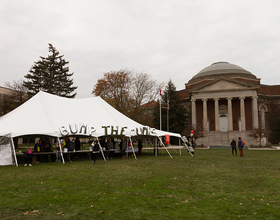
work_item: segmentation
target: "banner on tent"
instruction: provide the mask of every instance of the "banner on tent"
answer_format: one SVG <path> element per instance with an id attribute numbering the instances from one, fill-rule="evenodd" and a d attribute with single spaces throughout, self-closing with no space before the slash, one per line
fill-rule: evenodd
<path id="1" fill-rule="evenodd" d="M 84 135 L 93 136 L 96 131 L 95 127 L 93 126 L 87 126 L 89 125 L 82 123 L 78 123 L 80 124 L 70 124 L 66 126 L 67 125 L 61 125 L 59 128 L 61 135 L 65 136 L 74 135 Z"/>
<path id="2" fill-rule="evenodd" d="M 104 130 L 104 135 L 108 136 L 112 135 L 111 136 L 117 135 L 115 136 L 131 136 L 152 135 L 156 135 L 155 129 L 147 126 L 145 126 L 137 128 L 132 128 L 116 126 L 102 126 L 102 127 Z"/>
<path id="3" fill-rule="evenodd" d="M 100 128 L 104 136 L 130 136 L 151 135 L 156 135 L 156 132 L 154 128 L 151 128 L 147 126 L 145 126 L 137 128 L 131 128 L 118 126 L 106 125 L 108 126 L 103 126 Z M 62 125 L 58 128 L 62 136 L 81 135 L 91 136 L 95 136 L 96 132 L 97 131 L 95 126 L 90 126 L 86 124 L 82 123 L 78 123 L 80 124 L 74 124 Z"/>

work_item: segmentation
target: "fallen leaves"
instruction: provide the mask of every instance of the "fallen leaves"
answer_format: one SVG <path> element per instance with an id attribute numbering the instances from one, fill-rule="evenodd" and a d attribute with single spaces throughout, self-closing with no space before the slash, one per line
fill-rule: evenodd
<path id="1" fill-rule="evenodd" d="M 40 211 L 36 210 L 32 210 L 34 211 L 29 212 L 31 211 L 27 211 L 23 213 L 25 215 L 34 213 L 38 213 Z"/>

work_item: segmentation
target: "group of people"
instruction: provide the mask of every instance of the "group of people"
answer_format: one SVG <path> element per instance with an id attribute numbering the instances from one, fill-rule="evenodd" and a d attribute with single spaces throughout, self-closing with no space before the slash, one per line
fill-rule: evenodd
<path id="1" fill-rule="evenodd" d="M 107 141 L 104 137 L 98 144 L 97 140 L 92 143 L 93 148 L 92 149 L 93 153 L 93 157 L 94 163 L 99 163 L 99 143 L 100 143 L 102 148 L 105 149 L 105 155 L 108 159 L 112 159 L 114 154 L 114 149 L 116 149 L 116 144 L 119 143 L 119 149 L 121 153 L 122 159 L 126 159 L 126 152 L 131 144 L 127 138 L 123 138 L 120 142 L 116 142 L 113 138 L 109 138 Z M 27 165 L 31 166 L 33 158 L 33 153 L 48 152 L 52 152 L 52 145 L 47 138 L 46 140 L 38 140 L 34 147 L 33 152 L 30 147 L 24 154 L 24 161 L 26 167 Z M 66 148 L 69 151 L 80 151 L 82 145 L 79 138 L 73 138 L 71 141 L 69 137 L 61 141 L 61 145 L 57 148 L 57 156 L 56 161 L 62 161 L 61 153 L 59 148 L 62 150 Z M 141 154 L 142 148 L 142 143 L 141 139 L 138 139 L 138 156 L 142 155 Z M 45 155 L 36 154 L 36 163 L 39 163 L 40 159 Z M 68 154 L 68 160 L 72 163 L 73 158 L 73 154 Z M 74 154 L 75 158 L 78 158 L 78 153 Z"/>
<path id="2" fill-rule="evenodd" d="M 36 144 L 35 144 L 32 152 L 32 149 L 30 147 L 25 151 L 23 157 L 24 157 L 24 161 L 25 165 L 23 166 L 27 166 L 28 163 L 30 167 L 31 166 L 33 165 L 31 164 L 33 159 L 33 153 L 48 152 L 52 152 L 52 145 L 47 138 L 46 140 L 45 140 L 38 140 Z M 37 154 L 36 157 L 36 163 L 39 163 L 39 161 L 41 157 L 41 155 Z"/>
<path id="3" fill-rule="evenodd" d="M 243 148 L 245 144 L 245 143 L 241 138 L 240 136 L 238 139 L 238 147 L 240 155 L 240 157 L 243 157 Z M 233 139 L 230 144 L 232 148 L 232 155 L 234 155 L 234 151 L 236 156 L 237 154 L 237 150 L 236 148 L 237 144 L 235 139 L 233 137 Z"/>
<path id="4" fill-rule="evenodd" d="M 107 142 L 106 141 L 105 139 L 101 139 L 100 142 L 98 142 L 97 140 L 92 143 L 93 149 L 92 147 L 94 164 L 99 163 L 99 145 L 100 144 L 103 149 L 105 149 L 105 157 L 108 159 L 112 159 L 114 154 L 114 149 L 116 149 L 116 145 L 117 143 L 113 138 L 109 138 Z M 129 141 L 125 138 L 119 142 L 119 149 L 121 153 L 122 159 L 125 159 L 126 157 L 126 151 L 130 145 L 132 144 L 127 142 Z M 142 147 L 142 143 L 141 139 L 138 139 L 138 156 L 142 155 L 141 154 Z"/>

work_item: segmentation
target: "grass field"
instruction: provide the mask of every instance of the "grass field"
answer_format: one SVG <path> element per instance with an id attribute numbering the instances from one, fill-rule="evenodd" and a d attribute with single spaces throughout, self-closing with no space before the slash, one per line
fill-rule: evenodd
<path id="1" fill-rule="evenodd" d="M 255 150 L 245 150 L 243 158 L 231 155 L 231 150 L 225 149 L 197 149 L 193 158 L 184 150 L 181 155 L 171 150 L 172 158 L 165 152 L 157 157 L 153 157 L 153 152 L 144 153 L 136 160 L 132 158 L 123 160 L 119 157 L 105 162 L 101 160 L 98 165 L 89 160 L 81 160 L 63 164 L 54 162 L 35 164 L 31 167 L 24 167 L 21 163 L 19 167 L 11 166 L 0 167 L 0 219 L 160 219 L 280 219 L 280 201 L 279 197 L 280 181 L 280 151 L 272 150 L 265 151 Z"/>

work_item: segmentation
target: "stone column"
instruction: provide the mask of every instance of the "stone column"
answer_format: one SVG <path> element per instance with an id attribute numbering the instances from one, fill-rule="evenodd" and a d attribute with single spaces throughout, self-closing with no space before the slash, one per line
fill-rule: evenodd
<path id="1" fill-rule="evenodd" d="M 215 131 L 220 131 L 219 124 L 219 101 L 218 103 L 219 99 L 218 98 L 214 98 L 215 104 Z"/>
<path id="2" fill-rule="evenodd" d="M 207 100 L 205 97 L 203 100 L 202 98 L 203 104 L 203 130 L 206 131 L 207 131 Z"/>
<path id="3" fill-rule="evenodd" d="M 240 110 L 241 126 L 241 132 L 246 130 L 245 121 L 245 106 L 244 101 L 245 97 L 239 97 L 240 101 Z"/>
<path id="4" fill-rule="evenodd" d="M 253 96 L 252 99 L 252 117 L 253 129 L 257 129 L 259 126 L 258 119 L 258 115 L 257 100 L 258 97 L 257 96 Z"/>
<path id="5" fill-rule="evenodd" d="M 192 126 L 195 130 L 197 125 L 196 110 L 196 100 L 195 99 L 191 99 L 192 105 Z"/>
<path id="6" fill-rule="evenodd" d="M 229 131 L 233 131 L 233 125 L 232 110 L 232 99 L 230 96 L 228 99 L 227 97 L 228 103 L 228 129 Z"/>

